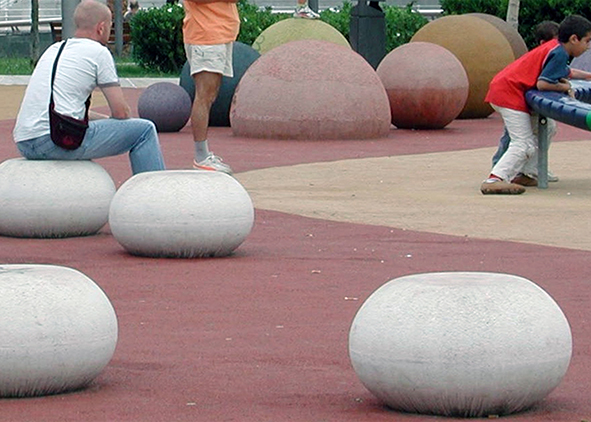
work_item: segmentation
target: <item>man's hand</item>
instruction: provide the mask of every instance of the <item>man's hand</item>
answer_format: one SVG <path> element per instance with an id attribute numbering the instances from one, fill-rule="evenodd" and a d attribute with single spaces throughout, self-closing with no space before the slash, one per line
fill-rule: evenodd
<path id="1" fill-rule="evenodd" d="M 109 117 L 110 116 L 90 110 L 89 111 L 89 120 L 95 120 L 108 119 Z"/>

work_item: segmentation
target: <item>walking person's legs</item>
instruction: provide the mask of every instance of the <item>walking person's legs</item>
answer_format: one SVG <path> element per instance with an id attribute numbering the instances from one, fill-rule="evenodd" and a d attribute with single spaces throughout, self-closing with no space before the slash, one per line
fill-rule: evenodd
<path id="1" fill-rule="evenodd" d="M 195 96 L 191 112 L 191 124 L 195 150 L 193 166 L 195 169 L 220 171 L 231 174 L 232 170 L 228 165 L 222 162 L 221 158 L 210 152 L 208 142 L 208 132 L 211 107 L 215 101 L 222 83 L 222 76 L 233 77 L 232 59 L 233 49 L 232 43 L 213 45 L 185 45 L 185 49 L 190 68 L 191 75 L 195 86 Z"/>

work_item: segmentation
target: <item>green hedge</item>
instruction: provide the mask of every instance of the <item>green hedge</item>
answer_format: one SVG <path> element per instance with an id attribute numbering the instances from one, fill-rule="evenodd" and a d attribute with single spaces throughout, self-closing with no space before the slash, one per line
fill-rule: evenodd
<path id="1" fill-rule="evenodd" d="M 586 17 L 591 17 L 591 2 L 588 0 L 527 0 L 520 2 L 519 19 L 519 31 L 529 48 L 535 47 L 534 31 L 537 24 L 546 20 L 550 20 L 559 23 L 567 16 L 573 14 L 579 14 Z M 494 15 L 504 20 L 507 12 L 508 0 L 439 0 L 445 15 L 471 13 L 486 13 Z"/>
<path id="2" fill-rule="evenodd" d="M 178 74 L 185 61 L 185 56 L 182 35 L 182 21 L 184 17 L 183 7 L 177 4 L 171 5 L 166 4 L 161 7 L 138 11 L 130 23 L 133 47 L 132 54 L 134 59 L 141 67 L 154 71 Z M 411 5 L 404 8 L 382 4 L 386 19 L 387 43 L 386 47 L 388 52 L 398 46 L 408 42 L 415 32 L 428 22 L 426 18 L 413 11 Z M 241 26 L 237 41 L 251 45 L 261 32 L 278 21 L 291 17 L 292 13 L 272 13 L 271 8 L 260 8 L 246 0 L 238 0 L 238 8 L 241 21 Z M 340 8 L 324 10 L 320 14 L 320 19 L 336 28 L 348 41 L 352 6 L 351 2 L 345 1 Z"/>
<path id="3" fill-rule="evenodd" d="M 427 19 L 418 13 L 412 10 L 412 3 L 405 8 L 401 8 L 396 6 L 382 6 L 384 10 L 386 18 L 387 44 L 386 48 L 387 52 L 401 45 L 408 43 L 414 34 L 423 26 L 428 23 Z"/>
<path id="4" fill-rule="evenodd" d="M 142 67 L 154 71 L 179 74 L 186 59 L 184 49 L 182 30 L 182 23 L 184 16 L 183 7 L 177 4 L 170 5 L 166 4 L 159 8 L 151 8 L 147 10 L 139 10 L 130 22 L 131 36 L 133 48 L 132 55 L 135 61 Z"/>

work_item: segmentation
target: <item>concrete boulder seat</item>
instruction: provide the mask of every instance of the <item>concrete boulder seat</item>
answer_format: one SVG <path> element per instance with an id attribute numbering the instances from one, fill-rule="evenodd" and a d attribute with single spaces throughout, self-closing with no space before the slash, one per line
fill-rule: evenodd
<path id="1" fill-rule="evenodd" d="M 412 129 L 439 129 L 443 128 L 456 118 L 462 110 L 468 97 L 469 87 L 469 81 L 463 66 L 453 54 L 446 49 L 436 44 L 423 42 L 412 42 L 401 46 L 391 51 L 380 63 L 376 71 L 386 89 L 390 104 L 392 123 L 399 128 Z"/>
<path id="2" fill-rule="evenodd" d="M 542 400 L 560 383 L 567 371 L 572 353 L 572 338 L 568 321 L 559 306 L 546 292 L 529 280 L 509 274 L 470 272 L 413 274 L 392 280 L 379 288 L 364 302 L 354 318 L 349 335 L 349 351 L 354 370 L 368 390 L 389 407 L 400 411 L 458 417 L 474 417 L 501 416 L 525 410 Z"/>
<path id="3" fill-rule="evenodd" d="M 490 83 L 493 77 L 501 70 L 516 59 L 519 54 L 523 51 L 518 39 L 519 35 L 511 32 L 497 21 L 491 18 L 485 18 L 480 14 L 459 15 L 445 16 L 432 21 L 418 30 L 412 38 L 411 42 L 428 42 L 440 45 L 454 54 L 463 65 L 469 80 L 469 94 L 465 105 L 458 118 L 484 118 L 490 115 L 493 111 L 492 107 L 484 101 Z"/>
<path id="4" fill-rule="evenodd" d="M 188 170 L 171 170 L 165 171 L 140 173 L 132 177 L 121 186 L 113 199 L 109 214 L 109 224 L 114 237 L 129 254 L 143 256 L 180 258 L 211 257 L 228 256 L 246 239 L 254 224 L 254 208 L 249 195 L 237 180 L 223 172 Z"/>
<path id="5" fill-rule="evenodd" d="M 314 40 L 331 42 L 346 47 L 350 48 L 350 45 L 346 38 L 334 27 L 320 20 L 312 19 L 290 18 L 275 23 L 264 30 L 253 42 L 252 47 L 261 54 L 265 54 L 274 48 L 289 42 L 301 40 Z"/>
<path id="6" fill-rule="evenodd" d="M 245 73 L 235 93 L 230 115 L 234 135 L 255 138 L 319 140 L 326 139 L 370 139 L 387 136 L 390 128 L 390 108 L 385 89 L 375 70 L 359 55 L 350 49 L 326 41 L 302 40 L 287 43 L 277 47 L 260 57 Z"/>
<path id="7" fill-rule="evenodd" d="M 71 268 L 48 265 L 15 265 L 0 265 L 0 307 L 3 313 L 0 324 L 0 397 L 26 397 L 62 393 L 82 388 L 88 385 L 102 372 L 113 356 L 118 339 L 118 327 L 116 314 L 107 296 L 96 283 L 85 275 Z"/>
<path id="8" fill-rule="evenodd" d="M 98 232 L 107 222 L 110 203 L 116 190 L 112 178 L 101 166 L 91 161 L 74 161 L 28 160 L 20 158 L 6 160 L 0 166 L 0 235 L 16 237 L 35 238 L 55 238 L 90 235 Z"/>

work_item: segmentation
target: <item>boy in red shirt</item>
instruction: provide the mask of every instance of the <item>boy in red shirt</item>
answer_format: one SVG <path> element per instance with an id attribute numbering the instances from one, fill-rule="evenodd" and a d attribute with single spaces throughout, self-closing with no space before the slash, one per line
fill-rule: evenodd
<path id="1" fill-rule="evenodd" d="M 564 92 L 573 95 L 568 79 L 591 79 L 591 73 L 570 68 L 568 64 L 571 57 L 578 57 L 586 51 L 591 40 L 591 22 L 576 14 L 564 19 L 559 28 L 558 39 L 547 42 L 525 54 L 498 73 L 491 82 L 488 93 L 485 99 L 502 117 L 511 139 L 508 149 L 493 168 L 490 175 L 481 185 L 481 193 L 486 194 L 521 194 L 526 190 L 523 186 L 513 182 L 519 173 L 530 174 L 537 174 L 537 138 L 533 128 L 537 126 L 537 117 L 531 115 L 525 99 L 525 92 L 534 88 L 541 90 Z M 553 135 L 556 127 L 549 127 L 549 136 Z"/>
<path id="2" fill-rule="evenodd" d="M 537 46 L 541 45 L 546 42 L 558 38 L 558 34 L 559 24 L 553 21 L 544 21 L 536 26 L 534 34 Z M 492 159 L 492 165 L 495 165 L 508 148 L 510 140 L 509 135 L 505 127 L 502 137 L 499 142 L 499 146 Z M 557 176 L 551 176 L 549 171 L 548 181 L 558 181 Z"/>

